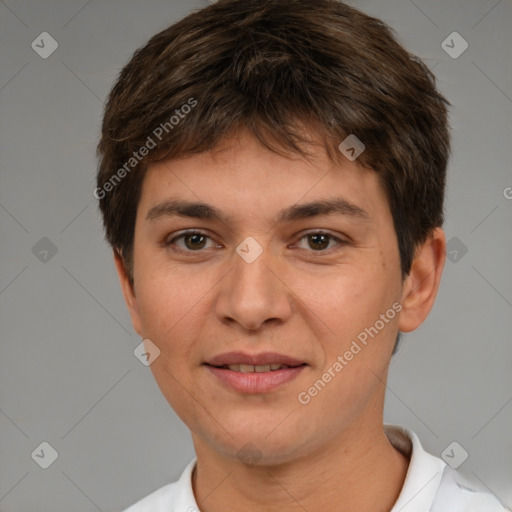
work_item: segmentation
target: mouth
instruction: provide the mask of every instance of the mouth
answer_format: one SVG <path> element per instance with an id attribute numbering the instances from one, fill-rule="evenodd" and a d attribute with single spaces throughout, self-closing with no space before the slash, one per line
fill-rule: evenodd
<path id="1" fill-rule="evenodd" d="M 210 372 L 223 386 L 241 393 L 257 394 L 266 393 L 273 391 L 294 379 L 309 365 L 297 359 L 280 354 L 272 353 L 264 353 L 252 355 L 239 352 L 218 355 L 203 364 Z"/>
<path id="2" fill-rule="evenodd" d="M 292 366 L 281 364 L 275 363 L 277 364 L 258 365 L 240 364 L 233 364 L 218 366 L 210 365 L 216 368 L 225 369 L 236 372 L 247 373 L 255 373 L 272 372 L 285 369 L 294 368 L 305 365 L 305 362 L 301 365 Z"/>

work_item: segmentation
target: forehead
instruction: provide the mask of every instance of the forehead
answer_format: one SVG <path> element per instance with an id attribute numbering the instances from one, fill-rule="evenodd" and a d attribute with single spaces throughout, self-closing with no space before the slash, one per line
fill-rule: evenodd
<path id="1" fill-rule="evenodd" d="M 283 156 L 263 147 L 253 136 L 243 134 L 225 141 L 215 150 L 187 157 L 163 161 L 149 165 L 144 179 L 139 210 L 144 217 L 153 216 L 156 208 L 170 199 L 182 199 L 199 204 L 215 206 L 213 213 L 228 216 L 233 220 L 247 215 L 280 217 L 283 221 L 287 219 L 283 211 L 284 206 L 301 205 L 321 201 L 344 203 L 345 213 L 356 213 L 356 216 L 374 218 L 389 210 L 386 196 L 375 171 L 363 168 L 358 163 L 343 159 L 341 165 L 333 163 L 323 151 L 317 150 L 309 160 L 296 155 Z"/>

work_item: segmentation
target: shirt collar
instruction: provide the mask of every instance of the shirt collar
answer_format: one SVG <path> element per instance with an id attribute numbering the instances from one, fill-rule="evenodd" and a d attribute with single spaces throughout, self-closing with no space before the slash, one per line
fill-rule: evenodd
<path id="1" fill-rule="evenodd" d="M 180 478 L 176 484 L 174 493 L 173 494 L 172 507 L 169 509 L 178 512 L 199 512 L 199 508 L 194 497 L 192 483 L 192 473 L 196 464 L 197 458 L 194 458 L 185 468 Z"/>
<path id="2" fill-rule="evenodd" d="M 408 470 L 399 497 L 390 512 L 408 512 L 429 511 L 433 504 L 439 487 L 446 464 L 443 460 L 430 454 L 424 450 L 416 434 L 411 430 L 405 427 L 397 425 L 384 424 L 385 433 L 392 445 L 410 459 Z"/>
<path id="3" fill-rule="evenodd" d="M 446 464 L 443 460 L 430 454 L 424 450 L 416 434 L 408 428 L 398 425 L 384 424 L 384 431 L 392 445 L 410 459 L 409 465 L 405 480 L 398 498 L 390 512 L 408 512 L 429 511 L 434 502 Z M 173 510 L 181 512 L 200 512 L 193 493 L 192 482 L 192 473 L 197 460 L 195 457 L 186 467 L 177 483 L 173 497 Z"/>

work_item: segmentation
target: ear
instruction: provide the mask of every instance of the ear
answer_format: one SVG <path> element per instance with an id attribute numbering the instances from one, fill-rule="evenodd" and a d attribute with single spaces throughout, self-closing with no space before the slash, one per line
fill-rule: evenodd
<path id="1" fill-rule="evenodd" d="M 401 303 L 402 307 L 398 324 L 399 331 L 408 332 L 414 330 L 425 320 L 432 308 L 439 288 L 442 273 L 446 258 L 446 240 L 444 232 L 441 228 L 436 228 L 422 245 L 417 248 L 412 264 L 411 270 L 404 283 Z"/>
<path id="2" fill-rule="evenodd" d="M 142 337 L 141 321 L 140 318 L 137 305 L 137 300 L 135 295 L 134 288 L 131 283 L 122 258 L 120 254 L 117 250 L 114 250 L 114 261 L 120 282 L 123 295 L 132 320 L 133 327 L 140 337 Z"/>

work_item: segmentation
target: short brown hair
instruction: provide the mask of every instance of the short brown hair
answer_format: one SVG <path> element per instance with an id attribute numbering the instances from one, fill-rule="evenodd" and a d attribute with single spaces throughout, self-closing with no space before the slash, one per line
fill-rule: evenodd
<path id="1" fill-rule="evenodd" d="M 382 22 L 336 0 L 222 0 L 193 13 L 154 36 L 136 52 L 120 73 L 106 103 L 101 136 L 97 149 L 100 159 L 95 194 L 98 198 L 108 241 L 123 257 L 129 276 L 133 277 L 133 247 L 135 220 L 144 175 L 149 163 L 214 149 L 224 138 L 246 128 L 266 147 L 282 155 L 287 151 L 307 157 L 306 147 L 311 138 L 305 137 L 303 128 L 307 127 L 321 143 L 330 159 L 338 163 L 345 158 L 337 146 L 352 133 L 366 145 L 357 162 L 376 171 L 387 194 L 397 236 L 402 276 L 409 274 L 415 250 L 444 219 L 443 208 L 446 169 L 450 148 L 447 114 L 448 101 L 437 91 L 434 76 L 421 60 L 407 52 L 397 41 L 391 29 Z M 134 152 L 140 149 L 145 156 L 135 159 Z M 150 138 L 154 144 L 148 152 Z"/>

